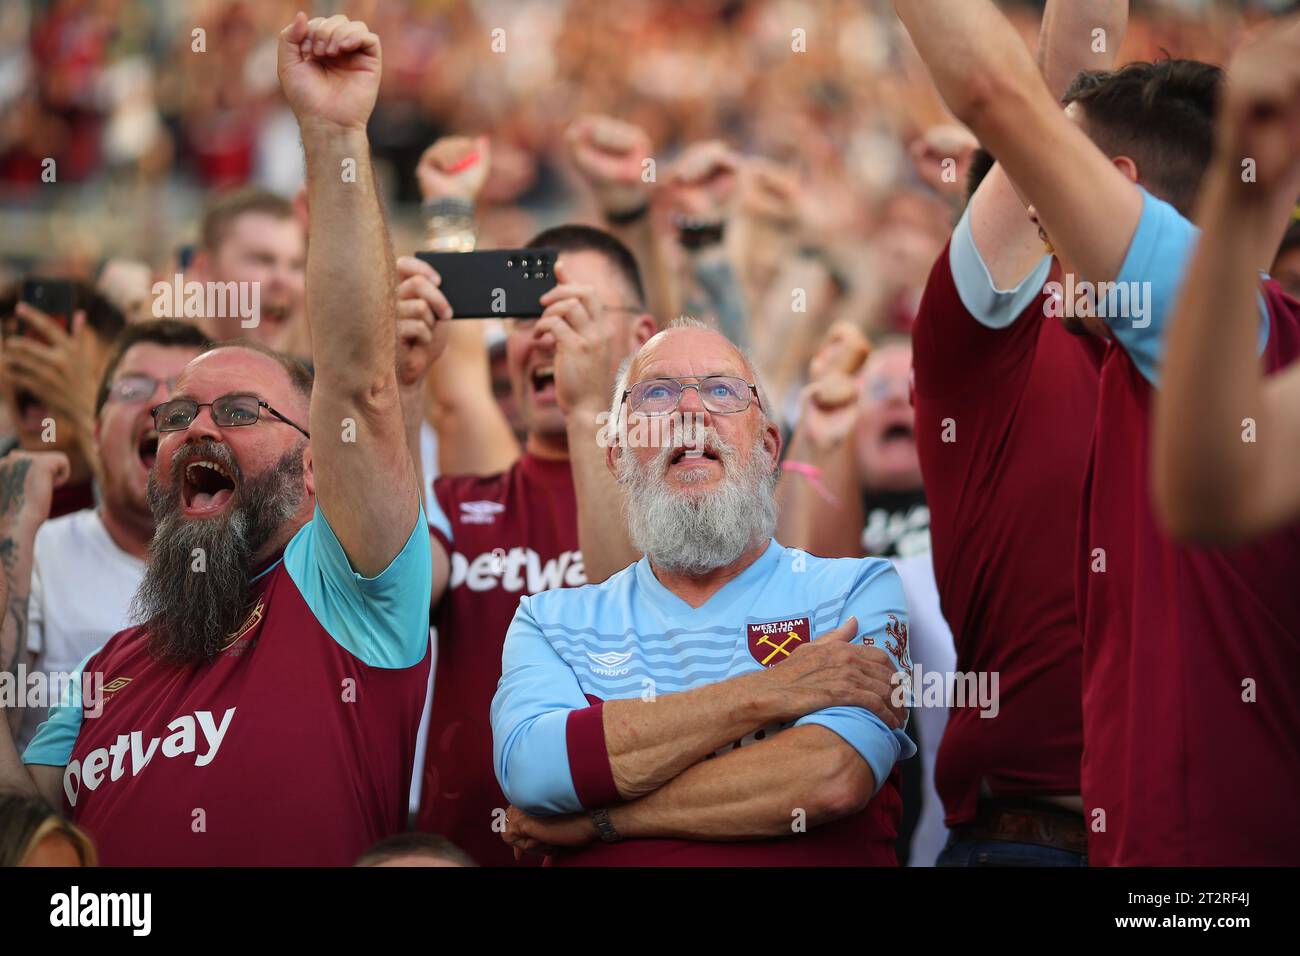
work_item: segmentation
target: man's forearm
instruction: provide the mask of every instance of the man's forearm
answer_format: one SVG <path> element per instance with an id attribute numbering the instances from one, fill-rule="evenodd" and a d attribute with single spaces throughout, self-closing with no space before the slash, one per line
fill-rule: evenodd
<path id="1" fill-rule="evenodd" d="M 659 323 L 664 323 L 678 317 L 681 305 L 681 298 L 673 269 L 663 242 L 654 227 L 652 209 L 635 222 L 625 225 L 606 222 L 606 228 L 628 247 L 639 264 L 645 280 L 646 306 Z"/>
<path id="2" fill-rule="evenodd" d="M 427 378 L 426 401 L 430 420 L 439 435 L 439 471 L 444 474 L 494 474 L 508 469 L 520 456 L 519 443 L 492 390 L 490 361 L 480 322 L 452 322 L 446 351 L 433 366 Z"/>
<path id="3" fill-rule="evenodd" d="M 312 213 L 306 278 L 307 313 L 312 333 L 316 379 L 343 394 L 363 394 L 374 388 L 376 382 L 395 380 L 395 289 L 393 257 L 371 164 L 369 144 L 364 131 L 306 126 L 302 133 L 307 165 L 308 199 Z"/>
<path id="4" fill-rule="evenodd" d="M 633 799 L 654 791 L 718 749 L 766 725 L 788 718 L 780 699 L 769 686 L 765 671 L 737 677 L 686 692 L 639 699 L 611 700 L 602 705 L 606 748 L 615 785 L 623 799 Z"/>
<path id="5" fill-rule="evenodd" d="M 1039 67 L 1050 91 L 1060 99 L 1080 72 L 1111 69 L 1117 61 L 1118 52 L 1125 35 L 1128 16 L 1128 0 L 1048 0 L 1044 14 L 1037 57 Z"/>
<path id="6" fill-rule="evenodd" d="M 861 495 L 858 487 L 851 435 L 847 436 L 828 448 L 820 448 L 796 429 L 778 486 L 779 540 L 788 547 L 795 547 L 823 557 L 858 557 L 862 555 L 861 530 L 864 522 Z"/>
<path id="7" fill-rule="evenodd" d="M 621 492 L 606 466 L 605 449 L 597 440 L 599 415 L 608 409 L 572 409 L 566 417 L 569 453 L 578 510 L 578 536 L 587 583 L 598 583 L 641 558 L 632 546 L 621 511 L 622 505 Z"/>
<path id="8" fill-rule="evenodd" d="M 1252 489 L 1257 488 L 1264 462 L 1263 445 L 1242 441 L 1243 419 L 1262 419 L 1262 377 L 1258 355 L 1258 263 L 1270 253 L 1275 212 L 1269 201 L 1241 202 L 1240 169 L 1230 160 L 1219 159 L 1208 173 L 1197 217 L 1204 227 L 1171 326 L 1158 401 L 1154 473 L 1159 499 L 1174 531 L 1185 533 L 1213 532 L 1218 524 L 1236 525 L 1255 504 Z"/>
<path id="9" fill-rule="evenodd" d="M 0 517 L 0 562 L 3 566 L 4 585 L 3 604 L 4 617 L 0 627 L 0 679 L 16 681 L 18 666 L 27 660 L 28 621 L 35 529 L 26 527 L 23 522 L 12 517 Z M 23 709 L 19 707 L 0 707 L 12 733 L 16 734 L 22 721 Z M 19 471 L 18 478 L 20 488 L 25 471 Z M 5 720 L 0 722 L 0 736 L 8 736 L 3 734 Z M 9 502 L 12 507 L 22 508 L 21 500 L 16 504 Z M 18 462 L 16 467 L 21 470 L 27 462 Z M 20 693 L 16 697 L 20 700 L 25 696 Z"/>
<path id="10" fill-rule="evenodd" d="M 866 805 L 875 789 L 873 775 L 866 761 L 833 732 L 818 725 L 788 729 L 771 738 L 694 765 L 661 788 L 644 797 L 609 809 L 610 821 L 624 838 L 670 838 L 731 841 L 787 836 L 797 831 L 797 822 L 811 828 L 851 814 Z"/>
<path id="11" fill-rule="evenodd" d="M 986 139 L 976 121 L 986 105 L 1003 106 L 1011 116 L 1019 111 L 1013 102 L 997 102 L 1005 90 L 1026 90 L 1042 83 L 1036 64 L 1017 32 L 990 0 L 894 0 L 895 6 L 945 103 L 958 119 L 967 124 L 982 142 Z M 989 85 L 995 79 L 999 81 L 996 92 Z"/>

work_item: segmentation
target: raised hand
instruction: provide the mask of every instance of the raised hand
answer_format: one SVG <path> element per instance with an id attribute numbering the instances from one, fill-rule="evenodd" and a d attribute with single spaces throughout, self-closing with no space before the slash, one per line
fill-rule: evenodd
<path id="1" fill-rule="evenodd" d="M 14 450 L 0 460 L 0 527 L 11 533 L 26 531 L 33 535 L 49 514 L 54 489 L 65 483 L 70 475 L 70 466 L 67 456 L 60 452 L 28 452 Z"/>
<path id="2" fill-rule="evenodd" d="M 964 127 L 958 124 L 943 124 L 927 129 L 923 135 L 913 142 L 909 150 L 914 165 L 921 179 L 941 194 L 959 197 L 964 195 L 971 160 L 979 146 L 978 140 Z"/>
<path id="3" fill-rule="evenodd" d="M 850 644 L 857 634 L 857 619 L 852 617 L 843 624 L 822 635 L 764 672 L 764 679 L 779 685 L 784 708 L 783 719 L 794 719 L 831 706 L 854 706 L 868 709 L 894 730 L 902 728 L 907 712 L 895 690 L 898 686 L 897 669 L 886 653 L 878 648 Z"/>
<path id="4" fill-rule="evenodd" d="M 665 184 L 674 212 L 689 219 L 704 222 L 715 222 L 727 219 L 736 195 L 741 159 L 725 142 L 715 140 L 694 144 L 687 148 L 673 164 L 665 178 Z"/>
<path id="5" fill-rule="evenodd" d="M 859 412 L 857 375 L 870 353 L 871 343 L 855 326 L 846 322 L 837 322 L 831 328 L 809 364 L 809 383 L 801 392 L 801 413 L 799 429 L 817 448 L 826 449 L 836 445 L 851 433 Z"/>
<path id="6" fill-rule="evenodd" d="M 574 165 L 593 191 L 603 213 L 616 215 L 633 211 L 649 201 L 653 185 L 643 179 L 644 161 L 651 157 L 651 143 L 646 133 L 637 126 L 605 116 L 583 116 L 570 125 L 564 137 Z"/>
<path id="7" fill-rule="evenodd" d="M 1228 69 L 1220 116 L 1220 153 L 1229 165 L 1243 170 L 1239 192 L 1246 198 L 1285 189 L 1295 193 L 1300 172 L 1300 16 L 1292 16 L 1262 31 L 1237 53 Z M 1243 165 L 1248 160 L 1254 163 L 1254 176 L 1246 177 Z"/>
<path id="8" fill-rule="evenodd" d="M 456 198 L 473 202 L 485 183 L 490 169 L 490 143 L 488 137 L 447 136 L 439 139 L 427 148 L 422 155 L 415 170 L 422 199 Z"/>
<path id="9" fill-rule="evenodd" d="M 408 388 L 419 385 L 446 348 L 449 331 L 448 321 L 452 318 L 452 309 L 439 287 L 441 279 L 436 270 L 424 261 L 412 256 L 405 256 L 395 261 L 399 284 L 397 290 L 398 322 L 398 381 L 400 386 Z"/>
<path id="10" fill-rule="evenodd" d="M 341 129 L 364 130 L 376 101 L 381 71 L 380 39 L 363 22 L 350 20 L 343 15 L 309 19 L 300 11 L 292 23 L 281 31 L 278 52 L 278 73 L 285 96 L 302 126 L 333 126 Z"/>
<path id="11" fill-rule="evenodd" d="M 534 327 L 534 336 L 553 335 L 556 343 L 555 373 L 556 401 L 567 415 L 576 411 L 595 413 L 607 409 L 614 370 L 627 347 L 621 325 L 608 317 L 595 287 L 571 282 L 562 262 L 557 262 L 555 269 L 557 285 L 539 299 L 544 311 Z"/>

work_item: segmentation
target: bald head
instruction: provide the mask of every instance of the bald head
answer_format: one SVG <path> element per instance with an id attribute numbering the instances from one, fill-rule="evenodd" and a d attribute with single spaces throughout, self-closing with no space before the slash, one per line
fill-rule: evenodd
<path id="1" fill-rule="evenodd" d="M 735 345 L 717 330 L 693 323 L 676 325 L 654 335 L 625 362 L 619 373 L 614 392 L 610 421 L 618 422 L 623 396 L 633 384 L 651 378 L 701 378 L 713 375 L 723 375 L 741 378 L 755 385 L 759 399 L 757 405 L 760 421 L 770 421 L 770 405 L 757 373 L 748 357 Z M 694 391 L 683 394 L 682 404 L 684 412 Z"/>

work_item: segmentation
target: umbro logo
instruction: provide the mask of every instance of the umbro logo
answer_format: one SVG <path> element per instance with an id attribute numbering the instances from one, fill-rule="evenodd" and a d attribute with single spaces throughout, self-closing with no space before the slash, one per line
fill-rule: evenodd
<path id="1" fill-rule="evenodd" d="M 505 510 L 505 505 L 495 501 L 480 500 L 482 501 L 464 502 L 460 504 L 461 515 L 460 519 L 462 524 L 494 524 L 496 515 Z"/>
<path id="2" fill-rule="evenodd" d="M 612 652 L 596 653 L 589 652 L 587 656 L 592 662 L 591 669 L 593 673 L 603 676 L 623 676 L 630 672 L 630 668 L 625 666 L 633 655 L 633 652 Z"/>

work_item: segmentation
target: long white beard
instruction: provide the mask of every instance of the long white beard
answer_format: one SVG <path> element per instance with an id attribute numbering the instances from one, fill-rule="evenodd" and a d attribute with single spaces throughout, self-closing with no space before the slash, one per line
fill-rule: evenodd
<path id="1" fill-rule="evenodd" d="M 776 528 L 775 474 L 759 434 L 746 464 L 740 465 L 738 451 L 710 428 L 687 423 L 675 431 L 672 444 L 664 447 L 643 471 L 630 453 L 618 459 L 618 475 L 625 486 L 624 507 L 631 543 L 660 567 L 682 574 L 702 574 L 732 563 L 755 544 L 770 537 Z M 707 441 L 718 451 L 726 471 L 719 488 L 700 497 L 674 493 L 665 480 L 665 468 L 678 447 L 702 449 Z M 696 473 L 687 471 L 688 480 Z"/>

